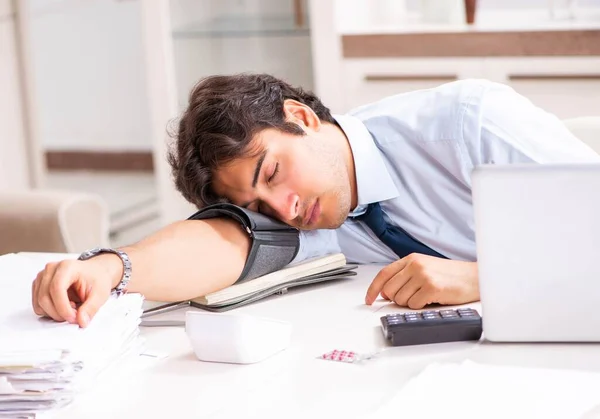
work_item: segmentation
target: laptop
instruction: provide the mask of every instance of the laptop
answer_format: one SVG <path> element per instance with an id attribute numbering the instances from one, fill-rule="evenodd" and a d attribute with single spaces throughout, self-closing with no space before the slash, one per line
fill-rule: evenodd
<path id="1" fill-rule="evenodd" d="M 566 165 L 486 165 L 474 169 L 472 187 L 484 337 L 490 341 L 517 342 L 583 342 L 600 341 L 600 164 Z"/>

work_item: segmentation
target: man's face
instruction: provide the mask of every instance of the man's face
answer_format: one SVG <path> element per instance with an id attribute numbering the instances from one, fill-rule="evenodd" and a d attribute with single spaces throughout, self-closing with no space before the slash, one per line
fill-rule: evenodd
<path id="1" fill-rule="evenodd" d="M 270 128 L 262 131 L 254 138 L 251 147 L 253 157 L 237 159 L 218 169 L 214 175 L 213 188 L 217 195 L 225 197 L 235 204 L 276 218 L 294 227 L 307 230 L 326 228 L 337 228 L 344 222 L 350 210 L 351 200 L 351 186 L 343 149 L 325 138 L 326 130 L 305 129 L 306 135 L 300 136 Z"/>

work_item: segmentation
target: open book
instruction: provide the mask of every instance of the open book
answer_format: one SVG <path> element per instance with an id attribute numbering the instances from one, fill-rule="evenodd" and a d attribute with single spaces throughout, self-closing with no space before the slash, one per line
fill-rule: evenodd
<path id="1" fill-rule="evenodd" d="M 338 253 L 307 260 L 297 264 L 291 264 L 279 270 L 245 282 L 233 285 L 224 289 L 191 300 L 187 302 L 171 304 L 154 308 L 146 311 L 145 317 L 163 311 L 169 307 L 177 308 L 184 304 L 210 311 L 219 312 L 227 311 L 256 301 L 274 294 L 285 294 L 289 288 L 320 282 L 333 280 L 356 275 L 356 265 L 347 265 L 344 254 Z"/>

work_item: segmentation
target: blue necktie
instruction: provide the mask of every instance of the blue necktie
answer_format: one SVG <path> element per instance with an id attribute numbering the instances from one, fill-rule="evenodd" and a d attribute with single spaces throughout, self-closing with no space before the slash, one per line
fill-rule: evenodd
<path id="1" fill-rule="evenodd" d="M 355 219 L 365 222 L 370 229 L 378 236 L 380 240 L 393 250 L 400 258 L 402 258 L 412 253 L 419 253 L 443 258 L 447 258 L 414 238 L 401 228 L 387 223 L 385 220 L 379 203 L 373 203 L 368 205 L 366 213 L 362 215 L 355 217 Z"/>

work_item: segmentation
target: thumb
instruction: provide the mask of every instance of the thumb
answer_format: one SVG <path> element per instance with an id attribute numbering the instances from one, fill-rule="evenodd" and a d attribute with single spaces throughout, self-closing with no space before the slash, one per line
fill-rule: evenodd
<path id="1" fill-rule="evenodd" d="M 100 308 L 107 300 L 108 296 L 103 293 L 96 287 L 94 287 L 83 303 L 78 310 L 77 315 L 77 322 L 79 326 L 83 328 L 87 327 Z"/>

